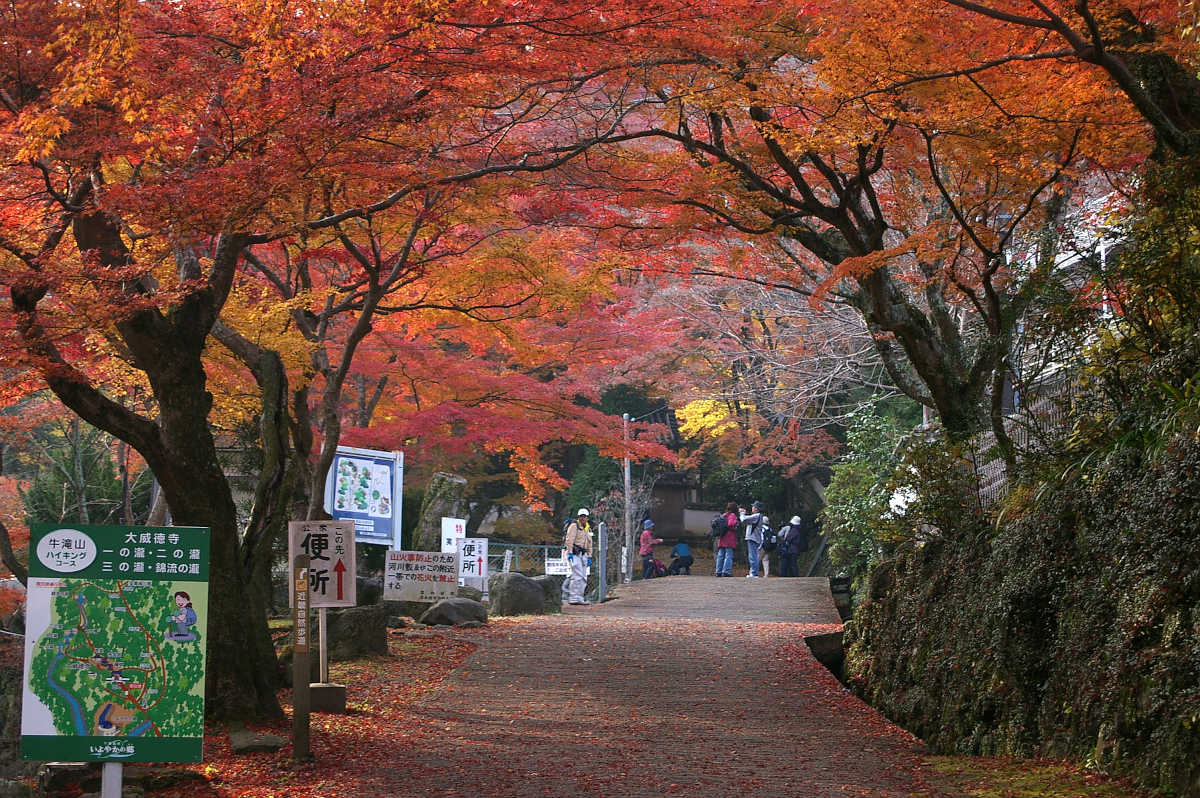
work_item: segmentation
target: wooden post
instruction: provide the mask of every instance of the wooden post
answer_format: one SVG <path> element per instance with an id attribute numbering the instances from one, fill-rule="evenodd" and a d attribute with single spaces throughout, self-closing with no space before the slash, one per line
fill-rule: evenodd
<path id="1" fill-rule="evenodd" d="M 328 683 L 328 657 L 327 634 L 327 609 L 324 605 L 318 608 L 319 656 L 319 679 L 322 684 Z"/>
<path id="2" fill-rule="evenodd" d="M 310 636 L 309 621 L 309 555 L 301 554 L 294 558 L 292 575 L 294 596 L 293 609 L 293 656 L 292 660 L 293 704 L 293 760 L 299 762 L 311 760 L 310 737 L 310 659 L 309 640 Z"/>

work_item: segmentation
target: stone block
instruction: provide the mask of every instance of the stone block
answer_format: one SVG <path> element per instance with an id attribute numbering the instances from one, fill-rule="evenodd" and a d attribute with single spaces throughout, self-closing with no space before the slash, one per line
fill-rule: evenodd
<path id="1" fill-rule="evenodd" d="M 543 588 L 532 579 L 521 574 L 512 572 L 494 574 L 489 581 L 489 611 L 493 616 L 506 616 L 545 613 L 545 599 Z"/>
<path id="2" fill-rule="evenodd" d="M 346 686 L 337 684 L 320 682 L 310 684 L 310 711 L 315 712 L 321 712 L 331 714 L 346 714 Z"/>

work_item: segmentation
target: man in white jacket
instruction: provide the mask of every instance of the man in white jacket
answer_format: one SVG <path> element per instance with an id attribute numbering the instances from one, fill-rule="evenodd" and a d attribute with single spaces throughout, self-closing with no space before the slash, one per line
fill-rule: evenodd
<path id="1" fill-rule="evenodd" d="M 592 537 L 589 522 L 590 512 L 585 508 L 580 508 L 575 521 L 568 526 L 563 545 L 567 553 L 571 568 L 568 604 L 581 605 L 589 603 L 584 599 L 587 577 L 587 568 L 591 565 L 592 553 Z"/>

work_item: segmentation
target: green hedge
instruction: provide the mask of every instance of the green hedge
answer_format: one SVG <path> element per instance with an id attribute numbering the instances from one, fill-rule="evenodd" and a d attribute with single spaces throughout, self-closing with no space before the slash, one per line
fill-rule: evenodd
<path id="1" fill-rule="evenodd" d="M 1148 465 L 1130 451 L 1110 455 L 1109 461 L 1034 495 L 1015 490 L 999 527 L 977 510 L 961 471 L 944 457 L 926 462 L 921 515 L 937 532 L 913 533 L 918 541 L 872 571 L 867 594 L 847 628 L 847 675 L 855 691 L 941 752 L 1067 758 L 1128 775 L 1171 794 L 1200 796 L 1200 443 L 1178 440 Z"/>

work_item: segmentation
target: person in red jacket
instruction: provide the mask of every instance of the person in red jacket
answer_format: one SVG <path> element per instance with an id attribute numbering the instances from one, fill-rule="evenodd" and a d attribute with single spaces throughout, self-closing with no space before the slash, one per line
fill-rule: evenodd
<path id="1" fill-rule="evenodd" d="M 736 503 L 731 502 L 726 505 L 724 516 L 726 523 L 726 531 L 717 540 L 716 577 L 732 577 L 733 553 L 738 544 L 737 533 L 740 522 Z"/>
<path id="2" fill-rule="evenodd" d="M 662 539 L 654 538 L 652 531 L 654 522 L 648 519 L 643 522 L 643 530 L 641 534 L 639 552 L 642 556 L 643 566 L 642 579 L 648 579 L 655 576 L 655 569 L 653 551 L 653 545 L 664 543 Z"/>

